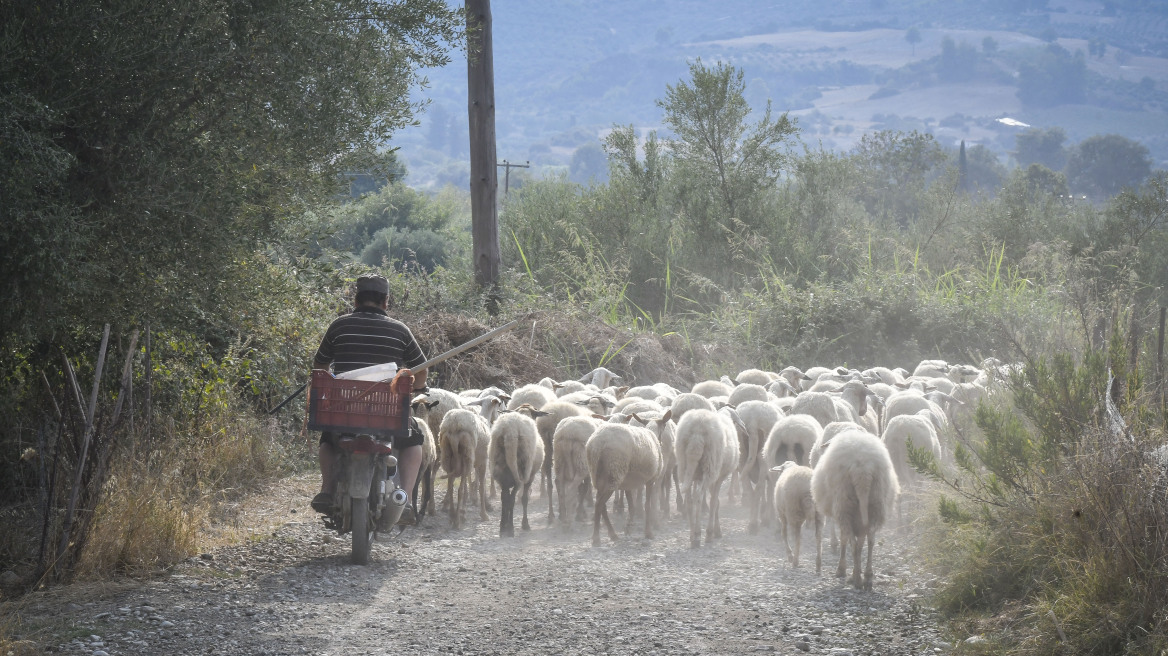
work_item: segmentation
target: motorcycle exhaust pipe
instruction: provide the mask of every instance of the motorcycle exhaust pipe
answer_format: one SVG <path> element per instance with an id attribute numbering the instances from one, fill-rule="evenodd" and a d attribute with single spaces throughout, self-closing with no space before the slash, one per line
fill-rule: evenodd
<path id="1" fill-rule="evenodd" d="M 378 523 L 379 530 L 385 531 L 389 530 L 397 523 L 405 509 L 408 499 L 406 491 L 399 487 L 395 487 L 386 500 L 381 510 L 381 514 Z M 383 499 L 385 493 L 383 489 Z"/>

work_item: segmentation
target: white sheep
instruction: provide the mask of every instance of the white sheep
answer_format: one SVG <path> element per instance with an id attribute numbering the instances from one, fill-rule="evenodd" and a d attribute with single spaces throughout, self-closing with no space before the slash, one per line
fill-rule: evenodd
<path id="1" fill-rule="evenodd" d="M 914 449 L 930 452 L 937 463 L 941 463 L 942 453 L 941 446 L 931 413 L 925 409 L 914 415 L 899 415 L 889 420 L 880 439 L 888 451 L 899 482 L 906 487 L 916 484 L 917 473 L 908 460 L 906 443 L 911 443 Z"/>
<path id="2" fill-rule="evenodd" d="M 685 494 L 685 504 L 690 526 L 691 547 L 695 548 L 701 545 L 700 515 L 704 499 L 708 494 L 709 512 L 706 533 L 707 544 L 721 536 L 719 517 L 719 493 L 722 483 L 738 463 L 738 445 L 737 428 L 733 421 L 734 415 L 732 410 L 725 408 L 717 412 L 701 409 L 688 411 L 678 424 L 677 433 L 676 452 L 680 485 Z"/>
<path id="3" fill-rule="evenodd" d="M 501 500 L 500 537 L 514 537 L 514 508 L 517 494 L 523 506 L 522 530 L 530 530 L 527 512 L 531 485 L 544 460 L 544 447 L 537 430 L 534 418 L 544 415 L 529 405 L 524 405 L 513 411 L 502 414 L 492 426 L 488 458 L 491 464 L 492 477 L 500 487 Z"/>
<path id="4" fill-rule="evenodd" d="M 548 502 L 549 506 L 548 522 L 549 526 L 555 520 L 553 505 L 553 484 L 552 471 L 555 454 L 554 449 L 554 435 L 558 424 L 563 420 L 570 417 L 582 416 L 592 414 L 587 407 L 561 399 L 547 403 L 538 409 L 544 414 L 535 419 L 538 432 L 543 444 L 544 454 L 542 469 L 541 493 Z"/>
<path id="5" fill-rule="evenodd" d="M 720 380 L 704 380 L 695 384 L 691 390 L 691 393 L 700 395 L 707 398 L 718 396 L 728 396 L 733 389 L 733 385 Z"/>
<path id="6" fill-rule="evenodd" d="M 728 404 L 735 407 L 747 401 L 768 401 L 770 397 L 763 386 L 751 383 L 742 383 L 735 387 L 728 396 L 727 400 Z"/>
<path id="7" fill-rule="evenodd" d="M 631 497 L 642 486 L 645 490 L 645 538 L 653 538 L 653 516 L 652 505 L 654 484 L 661 474 L 663 467 L 659 442 L 652 429 L 624 424 L 606 422 L 596 430 L 585 445 L 588 468 L 595 493 L 592 546 L 600 546 L 600 524 L 603 519 L 610 538 L 614 543 L 618 539 L 608 515 L 607 500 L 619 489 Z M 626 526 L 626 535 L 630 530 L 633 514 L 630 510 Z"/>
<path id="8" fill-rule="evenodd" d="M 822 433 L 811 448 L 808 457 L 808 465 L 814 469 L 817 465 L 818 461 L 824 450 L 832 438 L 845 430 L 855 429 L 860 430 L 868 430 L 863 426 L 853 421 L 838 421 L 830 423 L 822 429 Z"/>
<path id="9" fill-rule="evenodd" d="M 855 588 L 872 589 L 872 554 L 875 543 L 875 533 L 885 522 L 899 493 L 899 486 L 893 466 L 887 450 L 879 439 L 864 430 L 847 430 L 832 438 L 813 472 L 811 484 L 813 496 L 817 510 L 824 515 L 835 519 L 840 528 L 841 543 L 846 547 L 850 543 L 853 549 L 853 584 Z M 862 581 L 860 575 L 861 555 L 864 537 L 867 541 L 868 558 Z M 836 577 L 846 577 L 846 548 L 842 548 Z"/>
<path id="10" fill-rule="evenodd" d="M 816 558 L 816 573 L 820 574 L 822 562 L 822 540 L 823 518 L 816 510 L 811 489 L 813 470 L 809 467 L 798 465 L 791 460 L 769 470 L 777 479 L 773 486 L 773 502 L 776 515 L 781 525 L 781 535 L 788 559 L 793 567 L 798 568 L 801 545 L 801 531 L 805 522 L 811 521 L 815 530 Z M 794 549 L 791 548 L 789 534 L 794 533 Z"/>
<path id="11" fill-rule="evenodd" d="M 703 409 L 713 412 L 715 409 L 714 405 L 705 397 L 701 395 L 693 393 L 683 393 L 678 395 L 670 407 L 672 411 L 672 417 L 675 422 L 680 422 L 682 417 L 689 411 L 693 409 Z"/>
<path id="12" fill-rule="evenodd" d="M 854 421 L 865 427 L 868 431 L 874 434 L 880 434 L 880 422 L 877 415 L 884 407 L 883 399 L 861 382 L 856 380 L 847 382 L 838 392 L 840 399 L 848 404 L 843 408 L 837 406 L 837 419 Z M 877 413 L 868 413 L 869 405 L 876 406 Z"/>
<path id="13" fill-rule="evenodd" d="M 794 386 L 784 378 L 779 378 L 764 386 L 764 388 L 772 395 L 778 398 L 794 397 L 801 391 Z"/>
<path id="14" fill-rule="evenodd" d="M 587 441 L 604 422 L 592 416 L 576 416 L 565 418 L 557 424 L 553 437 L 555 487 L 558 492 L 561 525 L 569 530 L 572 526 L 573 516 L 582 511 L 588 477 L 588 465 L 585 449 Z"/>
<path id="15" fill-rule="evenodd" d="M 947 416 L 944 410 L 936 403 L 928 398 L 922 393 L 912 389 L 900 391 L 892 395 L 886 402 L 884 415 L 886 424 L 892 421 L 894 417 L 902 415 L 914 415 L 923 410 L 929 410 L 941 421 L 947 423 Z"/>
<path id="16" fill-rule="evenodd" d="M 802 381 L 811 381 L 810 377 L 808 376 L 798 368 L 794 366 L 789 366 L 777 373 L 780 377 L 788 382 L 791 386 L 797 390 L 801 390 Z"/>
<path id="17" fill-rule="evenodd" d="M 778 375 L 755 368 L 751 368 L 742 371 L 734 378 L 734 382 L 738 385 L 749 384 L 754 384 L 764 386 L 776 379 Z"/>
<path id="18" fill-rule="evenodd" d="M 828 393 L 804 391 L 796 397 L 789 414 L 793 415 L 798 414 L 810 415 L 820 423 L 821 427 L 838 420 L 847 418 L 838 416 L 837 408 L 832 396 Z"/>
<path id="19" fill-rule="evenodd" d="M 447 475 L 447 497 L 452 527 L 460 529 L 470 475 L 475 475 L 481 521 L 487 520 L 486 491 L 485 486 L 487 461 L 491 427 L 484 417 L 467 409 L 458 408 L 450 411 L 444 416 L 439 429 L 439 460 Z M 453 485 L 456 478 L 460 480 L 457 502 L 453 499 Z"/>
<path id="20" fill-rule="evenodd" d="M 624 380 L 621 376 L 603 367 L 597 367 L 590 372 L 579 379 L 579 382 L 592 385 L 599 389 L 602 389 Z"/>
<path id="21" fill-rule="evenodd" d="M 664 412 L 664 408 L 654 399 L 647 399 L 635 396 L 626 396 L 618 401 L 612 409 L 613 413 L 636 414 L 660 414 Z"/>
<path id="22" fill-rule="evenodd" d="M 751 400 L 740 404 L 735 408 L 745 428 L 741 436 L 739 460 L 740 464 L 739 475 L 745 497 L 749 505 L 748 533 L 755 534 L 764 515 L 762 508 L 766 495 L 767 479 L 763 463 L 765 459 L 762 454 L 764 445 L 772 429 L 782 416 L 778 409 L 767 401 Z"/>
<path id="23" fill-rule="evenodd" d="M 415 425 L 422 435 L 422 458 L 414 488 L 410 493 L 417 524 L 421 524 L 426 512 L 434 497 L 434 480 L 438 457 L 435 435 L 431 430 L 429 422 L 429 413 L 441 403 L 437 400 L 430 400 L 427 394 L 421 394 L 411 399 L 411 408 L 416 421 Z"/>
<path id="24" fill-rule="evenodd" d="M 922 360 L 913 371 L 912 376 L 924 378 L 933 377 L 945 377 L 950 365 L 945 360 Z"/>
<path id="25" fill-rule="evenodd" d="M 538 384 L 527 384 L 516 389 L 510 394 L 510 399 L 507 403 L 507 410 L 514 410 L 525 403 L 535 408 L 541 408 L 546 404 L 553 401 L 557 398 L 553 390 Z"/>
<path id="26" fill-rule="evenodd" d="M 773 426 L 765 439 L 762 450 L 763 467 L 767 470 L 780 465 L 788 459 L 799 465 L 809 465 L 810 454 L 813 447 L 821 438 L 823 428 L 812 416 L 804 414 L 793 414 L 779 419 Z"/>
<path id="27" fill-rule="evenodd" d="M 463 399 L 457 394 L 445 389 L 430 386 L 425 393 L 428 404 L 428 411 L 426 415 L 426 420 L 433 434 L 438 435 L 442 419 L 449 410 L 463 408 Z M 436 401 L 437 405 L 430 405 Z"/>

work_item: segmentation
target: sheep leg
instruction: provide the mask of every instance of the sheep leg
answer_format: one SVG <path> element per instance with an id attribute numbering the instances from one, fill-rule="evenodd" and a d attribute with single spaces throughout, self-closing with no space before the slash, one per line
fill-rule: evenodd
<path id="1" fill-rule="evenodd" d="M 724 478 L 716 482 L 711 494 L 711 505 L 710 509 L 711 519 L 711 524 L 713 531 L 712 538 L 719 539 L 723 536 L 720 527 L 720 499 L 718 493 L 722 484 L 725 479 Z M 707 536 L 707 542 L 709 539 L 709 532 Z"/>
<path id="2" fill-rule="evenodd" d="M 728 488 L 728 501 L 732 506 L 735 502 L 736 494 L 741 492 L 741 482 L 737 469 L 732 472 L 730 484 Z"/>
<path id="3" fill-rule="evenodd" d="M 548 518 L 547 522 L 550 527 L 553 523 L 555 518 L 553 507 L 553 494 L 552 459 L 549 455 L 545 460 L 543 464 L 543 477 L 546 482 L 546 496 L 548 500 L 549 506 Z M 563 511 L 561 503 L 561 517 Z M 551 453 L 550 448 L 547 453 Z"/>
<path id="4" fill-rule="evenodd" d="M 514 537 L 514 521 L 513 516 L 516 493 L 519 489 L 514 486 L 510 486 L 500 485 L 501 494 L 500 529 L 500 537 Z"/>
<path id="5" fill-rule="evenodd" d="M 686 491 L 685 498 L 686 513 L 689 521 L 690 529 L 691 548 L 699 548 L 701 545 L 701 537 L 699 509 L 701 504 L 699 500 L 694 499 L 694 495 L 696 484 L 692 482 Z"/>
<path id="6" fill-rule="evenodd" d="M 867 545 L 868 549 L 866 566 L 864 574 L 863 589 L 871 592 L 873 584 L 872 553 L 874 546 L 875 527 L 869 525 L 867 533 Z"/>
<path id="7" fill-rule="evenodd" d="M 607 502 L 609 498 L 614 493 L 611 491 L 597 489 L 594 505 L 594 516 L 593 547 L 600 546 L 600 523 L 603 518 L 611 539 L 616 542 L 617 537 L 612 527 L 607 511 Z"/>
<path id="8" fill-rule="evenodd" d="M 675 487 L 678 511 L 680 513 L 685 513 L 682 490 L 680 484 L 680 478 L 676 470 L 676 465 L 671 470 L 670 475 L 673 480 Z"/>
<path id="9" fill-rule="evenodd" d="M 576 486 L 565 486 L 561 480 L 559 485 L 556 486 L 560 512 L 560 525 L 566 530 L 571 528 L 571 518 L 567 512 L 569 502 L 567 498 L 568 494 L 576 490 Z"/>
<path id="10" fill-rule="evenodd" d="M 744 479 L 744 485 L 745 493 L 749 498 L 749 509 L 748 534 L 753 535 L 757 534 L 759 529 L 759 500 L 756 486 L 748 479 Z"/>
<path id="11" fill-rule="evenodd" d="M 717 536 L 715 530 L 717 519 L 717 512 L 720 502 L 719 496 L 720 486 L 716 485 L 710 488 L 706 532 L 706 545 L 709 547 Z"/>
<path id="12" fill-rule="evenodd" d="M 853 547 L 853 586 L 857 589 L 862 589 L 863 585 L 861 578 L 862 553 L 864 544 L 865 535 L 861 533 L 857 533 L 852 537 Z"/>
<path id="13" fill-rule="evenodd" d="M 829 541 L 830 549 L 834 552 L 839 550 L 840 546 L 840 542 L 837 536 L 836 527 L 836 523 L 833 518 L 828 517 L 825 521 L 828 526 L 830 537 Z"/>
<path id="14" fill-rule="evenodd" d="M 583 522 L 587 520 L 586 511 L 587 504 L 591 503 L 593 499 L 593 493 L 590 476 L 585 476 L 584 480 L 580 483 L 579 492 L 579 499 L 577 507 L 577 520 Z"/>
<path id="15" fill-rule="evenodd" d="M 822 539 L 823 517 L 817 513 L 814 513 L 815 531 L 816 553 L 816 572 L 818 576 L 821 573 L 822 559 Z"/>
<path id="16" fill-rule="evenodd" d="M 802 529 L 805 520 L 801 518 L 794 523 L 794 532 L 793 566 L 798 569 L 801 550 Z"/>
<path id="17" fill-rule="evenodd" d="M 530 497 L 531 487 L 530 483 L 523 485 L 521 498 L 522 506 L 522 530 L 526 531 L 530 531 L 530 525 L 528 519 L 528 505 Z"/>
<path id="18" fill-rule="evenodd" d="M 846 559 L 847 548 L 848 542 L 851 538 L 851 526 L 850 522 L 840 522 L 839 530 L 840 532 L 840 554 L 838 566 L 836 574 L 836 578 L 846 578 L 847 574 Z"/>
<path id="19" fill-rule="evenodd" d="M 487 513 L 490 507 L 487 501 L 486 490 L 485 472 L 477 477 L 477 483 L 480 514 L 480 520 L 485 522 L 488 518 Z"/>
<path id="20" fill-rule="evenodd" d="M 451 475 L 447 475 L 447 491 L 445 503 L 449 514 L 452 527 L 456 529 L 459 528 L 457 515 L 459 506 L 455 501 L 453 484 L 455 476 Z"/>
<path id="21" fill-rule="evenodd" d="M 653 514 L 653 507 L 652 500 L 654 495 L 653 488 L 657 485 L 656 481 L 645 484 L 645 536 L 648 540 L 653 538 L 653 525 L 654 521 Z"/>
<path id="22" fill-rule="evenodd" d="M 781 526 L 780 533 L 789 563 L 794 563 L 794 558 L 789 539 L 788 528 L 789 522 L 784 518 L 780 520 Z"/>

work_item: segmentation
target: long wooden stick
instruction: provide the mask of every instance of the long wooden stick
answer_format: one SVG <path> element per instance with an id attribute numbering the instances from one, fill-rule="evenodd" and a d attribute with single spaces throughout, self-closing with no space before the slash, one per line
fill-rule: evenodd
<path id="1" fill-rule="evenodd" d="M 62 533 L 57 552 L 57 562 L 59 562 L 68 546 L 73 523 L 76 506 L 79 495 L 89 448 L 93 432 L 93 420 L 96 411 L 97 399 L 107 351 L 110 330 L 110 326 L 106 323 L 104 330 L 95 373 L 93 388 L 90 397 L 90 403 L 86 413 L 86 422 L 72 489 L 63 524 Z"/>

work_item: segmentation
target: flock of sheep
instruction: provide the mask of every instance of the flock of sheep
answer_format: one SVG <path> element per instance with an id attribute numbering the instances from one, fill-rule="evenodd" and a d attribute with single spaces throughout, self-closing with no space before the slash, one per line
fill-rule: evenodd
<path id="1" fill-rule="evenodd" d="M 805 523 L 815 527 L 817 572 L 822 565 L 821 535 L 826 519 L 838 528 L 842 545 L 836 576 L 845 577 L 849 545 L 853 555 L 853 586 L 871 590 L 874 535 L 897 509 L 901 487 L 913 484 L 915 472 L 907 460 L 907 444 L 930 453 L 940 462 L 948 456 L 940 438 L 957 414 L 990 392 L 1001 364 L 991 358 L 978 367 L 923 360 L 911 374 L 903 369 L 788 368 L 774 373 L 750 368 L 734 377 L 700 382 L 686 393 L 664 384 L 623 387 L 619 376 L 601 367 L 577 381 L 543 380 L 508 392 L 495 388 L 455 392 L 434 388 L 412 400 L 425 436 L 420 518 L 432 497 L 435 468 L 440 465 L 447 475 L 446 502 L 453 527 L 462 527 L 469 492 L 482 520 L 488 520 L 487 481 L 501 491 L 500 536 L 513 536 L 516 500 L 522 507 L 522 529 L 530 529 L 527 512 L 535 475 L 542 472 L 543 498 L 548 500 L 548 523 L 555 521 L 557 497 L 560 523 L 570 528 L 574 520 L 586 516 L 586 505 L 592 498 L 593 545 L 600 545 L 602 522 L 612 540 L 618 539 L 608 515 L 608 501 L 616 494 L 629 505 L 629 525 L 635 512 L 644 522 L 646 538 L 670 511 L 670 492 L 676 491 L 675 507 L 689 518 L 691 546 L 700 547 L 703 520 L 707 543 L 721 537 L 719 515 L 722 484 L 732 479 L 749 511 L 748 530 L 752 533 L 776 518 L 790 563 L 798 567 L 801 530 Z M 868 561 L 861 576 L 861 552 L 866 539 Z"/>

